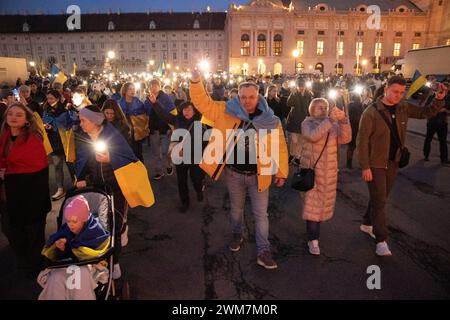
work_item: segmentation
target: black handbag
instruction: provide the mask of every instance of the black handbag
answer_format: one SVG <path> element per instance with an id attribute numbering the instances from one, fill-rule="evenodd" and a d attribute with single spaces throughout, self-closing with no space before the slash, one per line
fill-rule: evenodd
<path id="1" fill-rule="evenodd" d="M 323 153 L 327 145 L 330 133 L 328 133 L 325 144 L 320 154 L 313 167 L 314 168 L 301 168 L 293 175 L 293 179 L 291 185 L 292 188 L 298 191 L 305 192 L 310 190 L 314 187 L 315 181 L 315 168 Z"/>
<path id="2" fill-rule="evenodd" d="M 395 130 L 392 124 L 388 119 L 386 115 L 381 111 L 377 109 L 383 119 L 386 123 L 391 132 L 394 132 L 393 137 L 395 142 L 400 149 L 400 158 L 398 164 L 399 168 L 401 168 L 405 167 L 409 164 L 410 158 L 410 153 L 407 147 L 403 146 L 403 145 L 400 140 L 400 137 L 397 130 Z"/>

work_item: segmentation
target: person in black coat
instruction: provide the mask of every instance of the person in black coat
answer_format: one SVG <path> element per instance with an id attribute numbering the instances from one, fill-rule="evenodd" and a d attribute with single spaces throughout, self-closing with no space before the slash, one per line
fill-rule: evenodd
<path id="1" fill-rule="evenodd" d="M 354 151 L 356 148 L 356 140 L 358 133 L 359 128 L 359 124 L 362 114 L 364 110 L 364 107 L 358 94 L 353 94 L 351 97 L 351 101 L 348 106 L 349 118 L 352 130 L 352 139 L 347 148 L 347 168 L 350 169 L 352 168 L 352 162 Z"/>
<path id="2" fill-rule="evenodd" d="M 188 173 L 190 173 L 191 180 L 197 195 L 197 199 L 199 202 L 203 201 L 203 182 L 205 173 L 199 166 L 199 161 L 195 157 L 195 142 L 193 141 L 194 137 L 195 122 L 199 123 L 202 128 L 202 138 L 206 128 L 200 122 L 202 116 L 190 101 L 187 101 L 181 104 L 178 109 L 178 113 L 176 116 L 166 111 L 166 110 L 156 99 L 155 95 L 150 95 L 150 100 L 153 104 L 154 109 L 161 119 L 174 126 L 175 130 L 180 129 L 184 129 L 188 131 L 190 135 L 185 134 L 179 143 L 187 143 L 191 150 L 190 151 L 191 156 L 189 163 L 182 162 L 182 163 L 176 165 L 176 170 L 179 196 L 181 201 L 180 212 L 186 212 L 190 205 L 188 182 Z M 207 141 L 202 141 L 202 153 L 207 144 Z M 184 139 L 190 139 L 190 141 L 184 141 Z M 186 152 L 183 147 L 182 153 Z M 175 156 L 171 153 L 172 159 Z M 176 151 L 174 147 L 173 152 Z"/>

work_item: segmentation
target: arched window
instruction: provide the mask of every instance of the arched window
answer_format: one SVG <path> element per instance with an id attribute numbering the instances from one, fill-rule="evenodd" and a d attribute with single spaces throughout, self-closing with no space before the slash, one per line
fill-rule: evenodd
<path id="1" fill-rule="evenodd" d="M 335 70 L 336 74 L 341 75 L 343 74 L 343 71 L 344 67 L 342 63 L 338 63 L 336 64 L 335 65 Z"/>
<path id="2" fill-rule="evenodd" d="M 29 25 L 26 21 L 23 25 L 23 32 L 29 32 Z"/>
<path id="3" fill-rule="evenodd" d="M 150 21 L 149 25 L 149 29 L 151 30 L 156 29 L 156 25 L 154 21 L 152 21 L 154 20 Z"/>
<path id="4" fill-rule="evenodd" d="M 195 29 L 199 29 L 200 28 L 200 24 L 197 18 L 194 22 L 193 27 Z"/>
<path id="5" fill-rule="evenodd" d="M 241 56 L 249 56 L 250 54 L 250 38 L 248 34 L 242 34 L 241 39 Z"/>
<path id="6" fill-rule="evenodd" d="M 319 4 L 317 4 L 315 8 L 317 8 L 315 9 L 321 12 L 324 12 L 328 10 L 328 5 L 321 3 Z"/>
<path id="7" fill-rule="evenodd" d="M 362 12 L 366 12 L 367 10 L 367 6 L 365 5 L 360 5 L 357 7 L 357 11 Z"/>
<path id="8" fill-rule="evenodd" d="M 108 26 L 108 30 L 111 31 L 115 29 L 115 25 L 114 25 L 113 21 L 109 21 Z"/>
<path id="9" fill-rule="evenodd" d="M 314 69 L 320 71 L 322 74 L 324 71 L 324 66 L 323 64 L 319 62 L 319 63 L 316 64 Z"/>
<path id="10" fill-rule="evenodd" d="M 274 37 L 274 55 L 276 56 L 280 56 L 282 53 L 282 36 L 280 34 L 276 34 Z"/>
<path id="11" fill-rule="evenodd" d="M 266 56 L 266 36 L 263 34 L 259 34 L 257 38 L 257 55 L 260 56 Z"/>

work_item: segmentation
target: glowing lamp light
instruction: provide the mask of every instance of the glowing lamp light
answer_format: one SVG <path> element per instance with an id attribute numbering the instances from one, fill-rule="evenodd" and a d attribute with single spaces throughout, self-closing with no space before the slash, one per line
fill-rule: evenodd
<path id="1" fill-rule="evenodd" d="M 356 85 L 354 89 L 354 93 L 361 95 L 363 93 L 364 87 L 360 85 Z"/>
<path id="2" fill-rule="evenodd" d="M 306 87 L 309 89 L 313 88 L 312 87 L 312 82 L 311 81 L 307 81 L 306 83 Z"/>
<path id="3" fill-rule="evenodd" d="M 208 71 L 210 66 L 208 61 L 207 60 L 204 60 L 200 61 L 198 65 L 200 70 L 204 72 L 207 72 Z"/>
<path id="4" fill-rule="evenodd" d="M 291 82 L 290 80 L 289 86 L 292 88 L 294 88 L 296 85 L 295 81 L 293 79 Z"/>
<path id="5" fill-rule="evenodd" d="M 329 89 L 328 96 L 329 98 L 333 100 L 336 99 L 337 95 L 337 91 L 335 89 L 331 89 L 330 91 Z"/>
<path id="6" fill-rule="evenodd" d="M 115 52 L 113 51 L 108 51 L 107 55 L 109 59 L 114 59 L 115 57 Z"/>
<path id="7" fill-rule="evenodd" d="M 431 87 L 432 83 L 431 85 L 431 82 L 427 81 L 425 85 L 425 86 L 430 87 Z"/>
<path id="8" fill-rule="evenodd" d="M 103 153 L 106 152 L 107 148 L 107 146 L 105 142 L 103 141 L 97 141 L 94 145 L 95 151 L 99 153 Z"/>
<path id="9" fill-rule="evenodd" d="M 142 85 L 138 82 L 136 82 L 135 81 L 134 86 L 136 90 L 140 90 L 141 86 Z"/>

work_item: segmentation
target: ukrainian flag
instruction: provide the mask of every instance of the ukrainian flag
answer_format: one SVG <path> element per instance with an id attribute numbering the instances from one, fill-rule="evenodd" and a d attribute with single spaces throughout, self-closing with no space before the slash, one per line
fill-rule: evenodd
<path id="1" fill-rule="evenodd" d="M 123 136 L 108 122 L 103 128 L 98 139 L 105 142 L 110 156 L 111 165 L 114 171 L 114 175 L 123 194 L 128 203 L 131 208 L 138 206 L 151 207 L 154 203 L 154 197 L 146 168 L 143 163 L 139 161 Z M 76 166 L 77 177 L 82 172 L 90 157 L 95 154 L 94 146 L 89 143 L 80 143 L 77 149 Z"/>
<path id="2" fill-rule="evenodd" d="M 43 144 L 47 155 L 48 155 L 53 152 L 53 150 L 47 135 L 42 118 L 40 116 L 37 112 L 34 112 L 34 114 L 37 124 L 41 131 L 43 136 Z"/>
<path id="3" fill-rule="evenodd" d="M 413 77 L 411 82 L 412 82 L 410 87 L 406 95 L 407 100 L 409 98 L 416 92 L 425 85 L 427 81 L 425 77 L 417 70 L 416 70 Z"/>

